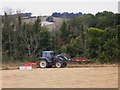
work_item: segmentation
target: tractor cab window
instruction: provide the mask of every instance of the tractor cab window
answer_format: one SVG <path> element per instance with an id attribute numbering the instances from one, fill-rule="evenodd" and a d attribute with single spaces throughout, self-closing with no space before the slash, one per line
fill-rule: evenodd
<path id="1" fill-rule="evenodd" d="M 47 53 L 45 52 L 43 52 L 42 55 L 42 57 L 47 57 Z"/>
<path id="2" fill-rule="evenodd" d="M 54 59 L 55 53 L 53 51 L 52 53 L 50 53 L 52 61 Z"/>
<path id="3" fill-rule="evenodd" d="M 56 54 L 53 52 L 49 54 L 52 56 L 54 56 Z"/>

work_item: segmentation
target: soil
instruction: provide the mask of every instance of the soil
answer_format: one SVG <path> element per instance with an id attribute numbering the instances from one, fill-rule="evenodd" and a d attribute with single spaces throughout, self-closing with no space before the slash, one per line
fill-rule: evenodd
<path id="1" fill-rule="evenodd" d="M 114 67 L 111 66 L 107 67 L 84 67 L 64 68 L 43 68 L 45 69 L 40 68 L 36 68 L 31 70 L 0 70 L 1 71 L 2 71 L 2 88 L 118 88 L 118 67 L 116 66 Z"/>

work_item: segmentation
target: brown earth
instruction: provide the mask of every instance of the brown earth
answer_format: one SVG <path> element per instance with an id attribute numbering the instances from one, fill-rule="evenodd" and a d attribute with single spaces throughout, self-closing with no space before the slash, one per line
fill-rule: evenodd
<path id="1" fill-rule="evenodd" d="M 43 69 L 39 68 L 30 70 L 2 70 L 2 88 L 118 88 L 118 67 L 83 67 L 81 68 L 47 68 Z"/>

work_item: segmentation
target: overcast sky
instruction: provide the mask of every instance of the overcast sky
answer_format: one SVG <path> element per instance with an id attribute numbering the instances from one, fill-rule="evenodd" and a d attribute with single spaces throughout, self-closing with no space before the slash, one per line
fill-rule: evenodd
<path id="1" fill-rule="evenodd" d="M 72 13 L 70 12 L 78 13 L 76 12 L 89 13 L 96 14 L 97 12 L 101 12 L 105 10 L 115 12 L 113 13 L 117 13 L 118 11 L 118 1 L 120 0 L 97 0 L 99 1 L 95 0 L 18 0 L 20 1 L 16 0 L 0 0 L 1 3 L 0 4 L 1 8 L 0 6 L 0 14 L 3 14 L 3 12 L 11 8 L 14 12 L 17 10 L 21 10 L 23 12 L 30 12 L 34 14 L 32 15 L 50 15 L 54 12 L 67 12 Z"/>

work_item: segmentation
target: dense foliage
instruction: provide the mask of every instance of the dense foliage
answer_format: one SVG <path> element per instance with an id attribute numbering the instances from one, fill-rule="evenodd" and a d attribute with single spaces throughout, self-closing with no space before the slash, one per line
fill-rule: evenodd
<path id="1" fill-rule="evenodd" d="M 115 14 L 111 12 L 105 11 L 104 12 L 100 12 L 95 15 L 89 14 L 87 14 L 81 15 L 71 20 L 64 20 L 59 29 L 57 28 L 52 31 L 48 31 L 48 28 L 44 27 L 41 27 L 41 20 L 39 16 L 36 21 L 33 23 L 28 23 L 22 22 L 22 17 L 20 13 L 17 14 L 17 17 L 13 17 L 13 16 L 6 13 L 5 14 L 2 19 L 3 23 L 2 31 L 3 55 L 3 61 L 5 57 L 9 57 L 10 59 L 8 60 L 26 60 L 25 58 L 29 59 L 31 58 L 35 58 L 39 55 L 41 51 L 46 50 L 53 50 L 57 53 L 61 53 L 64 52 L 68 54 L 72 57 L 84 57 L 96 60 L 96 62 L 105 63 L 114 63 L 118 62 L 118 55 L 120 51 L 118 47 L 120 27 L 120 14 Z M 59 13 L 54 13 L 54 15 L 59 16 Z"/>
<path id="2" fill-rule="evenodd" d="M 7 15 L 6 12 L 3 18 L 2 17 L 3 23 L 2 31 L 3 29 L 2 36 L 2 40 L 3 48 L 2 46 L 3 50 L 2 48 L 3 54 L 3 61 L 4 59 L 4 58 L 9 57 L 9 60 L 22 60 L 26 58 L 26 59 L 30 60 L 32 58 L 36 58 L 37 56 L 40 52 L 40 51 L 45 50 L 48 48 L 49 48 L 50 42 L 50 33 L 46 27 L 41 27 L 41 21 L 39 16 L 36 21 L 33 23 L 26 23 L 24 22 L 23 24 L 21 14 L 18 14 L 17 18 L 16 18 L 11 15 Z"/>

